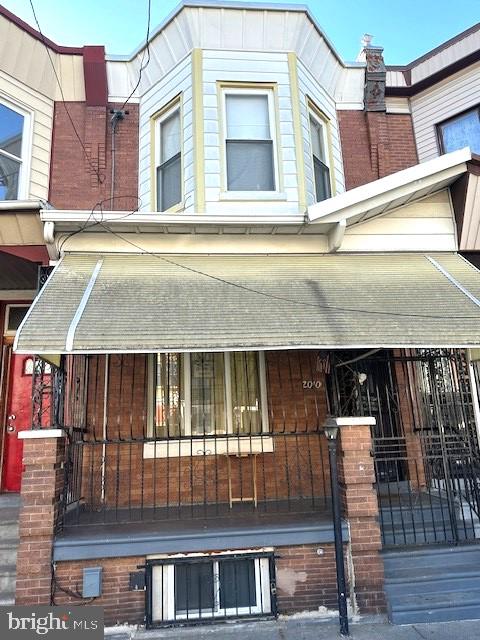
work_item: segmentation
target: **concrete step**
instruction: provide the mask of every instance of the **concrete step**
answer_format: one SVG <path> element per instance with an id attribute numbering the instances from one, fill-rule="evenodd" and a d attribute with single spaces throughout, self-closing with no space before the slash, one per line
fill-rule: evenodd
<path id="1" fill-rule="evenodd" d="M 449 522 L 449 513 L 445 504 L 442 508 L 438 504 L 432 507 L 429 503 L 426 502 L 418 504 L 390 507 L 385 506 L 380 508 L 380 521 L 384 527 L 395 524 L 403 524 L 407 526 L 414 524 L 442 523 L 442 521 Z"/>
<path id="2" fill-rule="evenodd" d="M 417 594 L 397 598 L 394 602 L 389 601 L 389 617 L 394 624 L 411 624 L 425 622 L 440 622 L 480 618 L 480 589 L 470 591 L 451 591 L 433 594 Z"/>
<path id="3" fill-rule="evenodd" d="M 444 545 L 405 549 L 397 551 L 387 551 L 383 552 L 384 565 L 386 574 L 390 574 L 395 569 L 403 569 L 406 567 L 412 566 L 417 568 L 422 567 L 440 566 L 445 568 L 452 567 L 459 565 L 468 565 L 480 567 L 480 545 L 474 543 L 467 545 Z"/>
<path id="4" fill-rule="evenodd" d="M 17 552 L 17 543 L 13 546 L 4 546 L 0 543 L 0 568 L 6 565 L 16 564 Z"/>
<path id="5" fill-rule="evenodd" d="M 394 603 L 399 598 L 404 596 L 420 594 L 421 595 L 450 592 L 469 592 L 480 588 L 480 571 L 472 571 L 470 575 L 466 572 L 457 574 L 446 578 L 445 576 L 435 578 L 433 576 L 429 579 L 421 577 L 408 580 L 401 582 L 386 581 L 385 586 L 385 591 L 389 599 Z"/>
<path id="6" fill-rule="evenodd" d="M 12 590 L 5 590 L 0 591 L 0 606 L 6 606 L 11 605 L 15 603 L 15 591 L 14 589 Z"/>
<path id="7" fill-rule="evenodd" d="M 18 534 L 19 530 L 18 525 L 18 521 L 0 521 L 0 542 L 5 539 L 18 539 Z M 1 510 L 0 512 L 0 519 L 1 517 Z"/>
<path id="8" fill-rule="evenodd" d="M 16 565 L 6 565 L 1 567 L 0 568 L 0 594 L 6 592 L 14 591 L 15 587 L 16 577 Z"/>

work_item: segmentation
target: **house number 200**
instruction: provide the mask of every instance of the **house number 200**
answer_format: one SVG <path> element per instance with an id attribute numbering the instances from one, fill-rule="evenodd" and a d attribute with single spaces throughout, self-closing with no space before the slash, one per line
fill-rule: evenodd
<path id="1" fill-rule="evenodd" d="M 319 380 L 303 380 L 303 388 L 306 389 L 314 389 L 312 388 L 318 389 L 322 387 L 322 382 Z"/>

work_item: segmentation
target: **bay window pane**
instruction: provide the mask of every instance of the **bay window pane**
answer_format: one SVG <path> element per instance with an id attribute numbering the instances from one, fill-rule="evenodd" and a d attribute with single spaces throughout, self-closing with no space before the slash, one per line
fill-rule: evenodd
<path id="1" fill-rule="evenodd" d="M 269 119 L 268 96 L 264 95 L 241 95 L 231 94 L 226 96 L 227 139 L 262 140 L 271 139 Z"/>
<path id="2" fill-rule="evenodd" d="M 230 355 L 232 383 L 232 396 L 233 430 L 234 434 L 257 434 L 262 431 L 261 418 L 260 385 L 260 380 L 258 364 L 258 354 L 254 352 L 235 352 Z"/>
<path id="3" fill-rule="evenodd" d="M 312 143 L 312 151 L 313 155 L 324 162 L 325 162 L 326 158 L 324 140 L 324 134 L 323 129 L 321 124 L 312 118 L 310 118 L 311 139 Z"/>
<path id="4" fill-rule="evenodd" d="M 18 192 L 19 176 L 21 163 L 15 160 L 3 156 L 0 151 L 0 200 L 15 200 L 18 196 Z"/>
<path id="5" fill-rule="evenodd" d="M 157 210 L 161 211 L 165 211 L 174 205 L 179 203 L 182 197 L 181 176 L 181 154 L 176 155 L 161 166 L 157 168 Z"/>
<path id="6" fill-rule="evenodd" d="M 5 151 L 21 159 L 22 136 L 24 121 L 24 117 L 11 109 L 0 103 L 0 149 Z"/>
<path id="7" fill-rule="evenodd" d="M 160 126 L 160 137 L 161 151 L 160 164 L 165 162 L 180 152 L 180 113 L 178 109 L 170 116 L 163 121 Z"/>
<path id="8" fill-rule="evenodd" d="M 328 167 L 321 161 L 314 157 L 314 173 L 315 179 L 316 201 L 320 202 L 330 197 L 330 173 Z"/>
<path id="9" fill-rule="evenodd" d="M 175 353 L 168 354 L 157 354 L 156 359 L 155 416 L 156 437 L 178 437 L 184 433 L 184 426 L 181 412 L 181 408 L 184 398 L 183 385 L 182 358 L 181 354 Z"/>
<path id="10" fill-rule="evenodd" d="M 227 189 L 235 191 L 275 191 L 275 186 L 273 160 L 273 143 L 269 141 L 227 141 L 226 146 L 227 168 Z"/>
<path id="11" fill-rule="evenodd" d="M 440 126 L 440 131 L 442 138 L 444 152 L 448 153 L 468 146 L 475 153 L 480 153 L 480 111 L 476 109 L 458 117 L 451 121 Z"/>
<path id="12" fill-rule="evenodd" d="M 190 354 L 191 362 L 191 435 L 198 435 L 226 433 L 225 389 L 225 366 L 223 353 L 194 353 Z"/>

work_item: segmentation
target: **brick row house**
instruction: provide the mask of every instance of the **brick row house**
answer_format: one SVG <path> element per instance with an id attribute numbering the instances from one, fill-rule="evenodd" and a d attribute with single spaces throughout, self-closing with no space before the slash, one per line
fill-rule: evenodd
<path id="1" fill-rule="evenodd" d="M 16 592 L 17 604 L 100 604 L 108 623 L 185 624 L 235 618 L 263 617 L 337 607 L 330 469 L 324 427 L 329 416 L 339 425 L 338 448 L 344 546 L 351 612 L 389 614 L 392 621 L 475 618 L 480 615 L 479 519 L 477 350 L 480 346 L 480 275 L 475 266 L 478 237 L 479 70 L 480 24 L 405 67 L 385 67 L 382 50 L 365 37 L 357 62 L 345 63 L 307 10 L 290 6 L 192 1 L 181 4 L 132 56 L 108 56 L 101 47 L 59 48 L 2 8 L 0 27 L 29 60 L 24 69 L 0 52 L 0 168 L 14 161 L 8 138 L 22 113 L 29 118 L 30 141 L 22 149 L 26 192 L 16 191 L 6 174 L 0 205 L 0 234 L 11 277 L 23 282 L 25 265 L 37 261 L 54 267 L 25 315 L 8 329 L 3 358 L 27 362 L 33 407 L 21 425 L 10 419 L 12 386 L 26 384 L 27 366 L 10 378 L 3 373 L 3 440 L 11 436 L 24 461 L 9 462 L 23 473 Z M 49 104 L 49 126 L 43 132 L 44 190 L 27 189 L 35 158 L 36 99 Z M 14 298 L 29 307 L 35 284 Z M 27 242 L 23 233 L 30 220 L 38 236 Z M 26 250 L 31 243 L 44 257 Z"/>

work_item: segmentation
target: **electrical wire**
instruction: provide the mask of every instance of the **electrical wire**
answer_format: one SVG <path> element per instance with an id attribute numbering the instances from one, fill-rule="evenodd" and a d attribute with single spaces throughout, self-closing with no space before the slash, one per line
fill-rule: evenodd
<path id="1" fill-rule="evenodd" d="M 150 41 L 151 11 L 151 0 L 148 0 L 148 9 L 147 28 L 145 42 L 145 47 L 143 51 L 140 65 L 139 74 L 137 82 L 129 95 L 122 105 L 120 110 L 123 110 L 132 97 L 135 92 L 138 88 L 140 84 L 143 72 L 147 67 L 151 59 L 150 54 Z M 147 60 L 144 65 L 145 54 L 147 54 Z"/>
<path id="2" fill-rule="evenodd" d="M 48 56 L 62 99 L 61 101 L 63 105 L 68 118 L 73 129 L 76 137 L 81 146 L 86 159 L 88 162 L 92 170 L 95 174 L 100 184 L 104 183 L 105 175 L 100 173 L 99 169 L 94 165 L 82 139 L 78 131 L 68 108 L 66 102 L 63 90 L 55 65 L 51 56 L 50 49 L 40 26 L 33 3 L 33 0 L 29 0 L 35 22 Z"/>
<path id="3" fill-rule="evenodd" d="M 465 316 L 459 315 L 451 316 L 383 311 L 314 303 L 293 299 L 286 297 L 268 293 L 254 288 L 227 280 L 222 278 L 182 264 L 165 256 L 148 250 L 134 242 L 126 238 L 121 234 L 110 229 L 106 223 L 102 221 L 96 221 L 105 230 L 141 252 L 141 253 L 155 258 L 182 269 L 244 291 L 268 298 L 301 306 L 318 309 L 322 309 L 347 313 L 356 313 L 368 315 L 387 317 L 400 317 L 430 319 L 442 320 L 449 319 L 467 319 L 478 320 L 478 316 Z"/>

